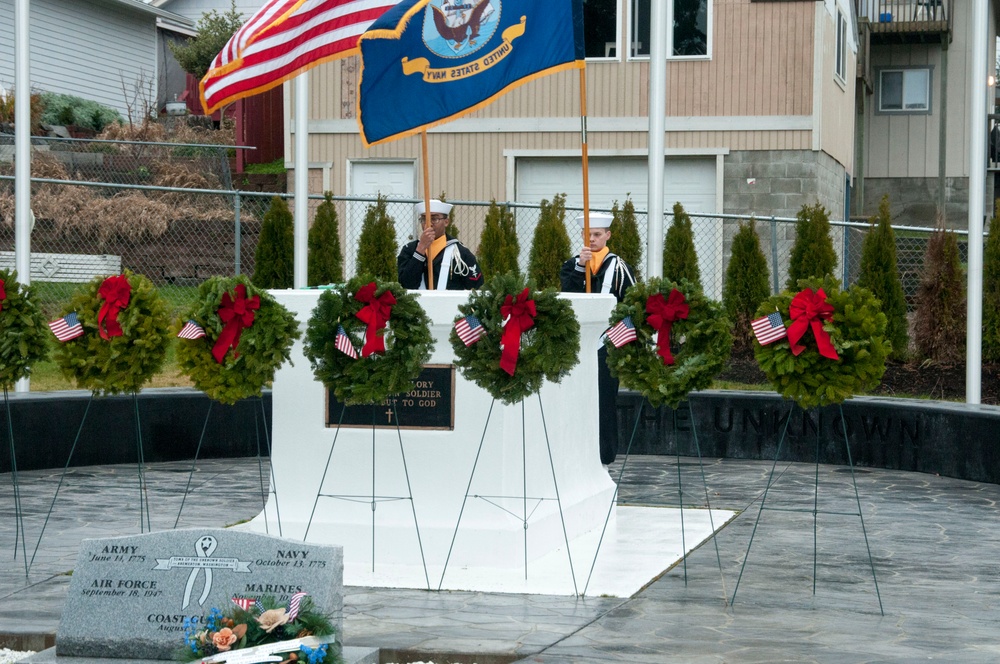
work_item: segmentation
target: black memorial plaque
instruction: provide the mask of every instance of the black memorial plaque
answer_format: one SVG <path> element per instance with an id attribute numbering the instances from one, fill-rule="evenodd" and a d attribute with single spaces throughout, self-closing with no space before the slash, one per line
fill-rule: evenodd
<path id="1" fill-rule="evenodd" d="M 326 426 L 388 428 L 454 430 L 454 365 L 425 365 L 415 383 L 414 389 L 406 393 L 391 397 L 377 404 L 350 405 L 345 408 L 328 388 L 327 392 Z"/>

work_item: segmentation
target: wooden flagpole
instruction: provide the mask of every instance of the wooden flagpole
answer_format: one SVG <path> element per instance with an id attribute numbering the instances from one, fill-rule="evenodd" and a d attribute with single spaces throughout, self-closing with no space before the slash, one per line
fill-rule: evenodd
<path id="1" fill-rule="evenodd" d="M 589 219 L 589 184 L 588 161 L 587 128 L 586 93 L 586 73 L 585 65 L 580 70 L 580 95 L 581 117 L 582 157 L 583 203 L 584 218 L 583 237 L 584 244 L 589 246 L 589 234 L 590 230 Z M 589 261 L 585 268 L 585 293 L 591 293 L 591 271 Z"/>
<path id="2" fill-rule="evenodd" d="M 426 130 L 421 130 L 421 137 L 422 158 L 423 176 L 423 196 L 425 205 L 424 228 L 429 228 L 432 224 L 431 217 L 432 213 L 430 209 L 430 192 L 427 135 Z M 427 257 L 427 290 L 434 290 L 433 262 L 429 255 Z"/>

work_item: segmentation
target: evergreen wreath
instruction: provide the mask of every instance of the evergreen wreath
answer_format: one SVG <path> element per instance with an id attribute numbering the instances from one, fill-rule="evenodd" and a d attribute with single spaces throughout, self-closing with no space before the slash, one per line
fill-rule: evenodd
<path id="1" fill-rule="evenodd" d="M 390 396 L 410 391 L 435 346 L 429 327 L 431 321 L 419 303 L 417 295 L 406 290 L 398 282 L 381 280 L 360 274 L 338 288 L 326 290 L 322 293 L 309 321 L 305 335 L 304 354 L 309 359 L 315 375 L 336 397 L 343 404 L 364 404 L 380 402 Z M 370 340 L 375 344 L 384 343 L 386 350 L 351 356 L 337 347 L 338 331 L 342 328 L 355 353 L 364 346 L 368 324 L 357 316 L 370 305 L 356 298 L 356 294 L 371 284 L 376 284 L 372 295 L 376 300 L 390 293 L 394 299 L 386 326 Z"/>
<path id="2" fill-rule="evenodd" d="M 48 354 L 48 339 L 50 334 L 32 287 L 18 282 L 16 271 L 0 270 L 0 385 L 5 389 L 12 387 L 21 378 L 29 377 L 35 363 L 45 360 Z"/>
<path id="3" fill-rule="evenodd" d="M 754 343 L 755 356 L 762 370 L 777 392 L 796 402 L 804 409 L 839 403 L 858 393 L 872 389 L 878 385 L 885 370 L 885 361 L 891 351 L 891 343 L 885 338 L 887 321 L 878 301 L 870 291 L 856 285 L 845 291 L 834 277 L 799 279 L 797 291 L 784 291 L 764 302 L 757 311 L 758 317 L 778 311 L 786 322 L 786 327 L 791 325 L 789 309 L 794 297 L 805 289 L 823 290 L 828 304 L 832 306 L 832 320 L 822 321 L 822 330 L 827 334 L 839 359 L 835 360 L 822 356 L 813 329 L 807 330 L 798 343 L 805 347 L 798 355 L 794 355 L 787 336 L 766 346 Z"/>
<path id="4" fill-rule="evenodd" d="M 169 340 L 168 334 L 169 318 L 166 305 L 149 278 L 125 270 L 122 275 L 110 277 L 99 276 L 79 288 L 68 305 L 63 308 L 62 316 L 75 312 L 84 332 L 82 336 L 58 345 L 54 358 L 67 379 L 74 379 L 79 388 L 91 390 L 94 394 L 119 394 L 139 391 L 163 365 Z M 107 315 L 105 305 L 110 302 L 100 295 L 107 282 L 130 287 L 127 304 Z"/>
<path id="5" fill-rule="evenodd" d="M 253 286 L 250 279 L 243 275 L 235 277 L 212 277 L 200 285 L 197 300 L 174 327 L 174 335 L 190 320 L 205 330 L 205 336 L 197 339 L 178 339 L 176 354 L 181 371 L 191 379 L 195 387 L 212 399 L 225 404 L 232 404 L 241 399 L 259 396 L 264 388 L 272 382 L 276 371 L 286 361 L 290 361 L 291 345 L 301 336 L 295 316 L 264 290 Z M 228 294 L 228 302 L 233 302 L 240 297 L 237 287 L 242 285 L 246 299 L 258 298 L 259 307 L 253 310 L 253 322 L 240 330 L 236 348 L 227 347 L 222 362 L 217 361 L 213 353 L 226 326 L 219 313 L 224 297 Z"/>
<path id="6" fill-rule="evenodd" d="M 732 344 L 730 325 L 721 304 L 706 297 L 695 283 L 683 278 L 678 282 L 654 277 L 634 285 L 627 290 L 624 299 L 612 311 L 610 322 L 612 327 L 630 316 L 636 331 L 636 340 L 617 348 L 608 341 L 608 365 L 612 374 L 619 378 L 622 386 L 641 393 L 654 408 L 664 404 L 675 410 L 691 391 L 708 388 L 717 374 L 723 370 L 729 357 Z M 674 363 L 668 365 L 658 351 L 652 335 L 658 331 L 647 320 L 647 300 L 658 295 L 668 301 L 674 290 L 679 292 L 688 308 L 688 317 L 673 322 L 669 331 Z"/>
<path id="7" fill-rule="evenodd" d="M 474 315 L 485 329 L 485 336 L 467 347 L 453 327 L 450 337 L 458 367 L 464 377 L 480 386 L 494 398 L 508 405 L 518 402 L 539 391 L 545 379 L 557 383 L 579 362 L 580 328 L 570 301 L 559 297 L 554 287 L 538 291 L 522 276 L 511 272 L 494 277 L 480 291 L 471 291 L 468 302 L 458 306 L 461 317 Z M 501 368 L 501 342 L 504 332 L 501 312 L 508 295 L 515 299 L 526 290 L 528 299 L 534 300 L 535 313 L 534 324 L 521 334 L 519 351 L 513 376 Z"/>

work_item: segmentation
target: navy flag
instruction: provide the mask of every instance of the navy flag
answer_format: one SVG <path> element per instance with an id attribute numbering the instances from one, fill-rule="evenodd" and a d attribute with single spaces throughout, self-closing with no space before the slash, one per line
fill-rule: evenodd
<path id="1" fill-rule="evenodd" d="M 562 70 L 583 68 L 584 60 L 582 0 L 403 0 L 376 20 L 360 38 L 361 70 L 358 117 L 362 139 L 366 146 L 407 136 L 446 122 L 484 106 L 515 87 L 539 77 Z"/>

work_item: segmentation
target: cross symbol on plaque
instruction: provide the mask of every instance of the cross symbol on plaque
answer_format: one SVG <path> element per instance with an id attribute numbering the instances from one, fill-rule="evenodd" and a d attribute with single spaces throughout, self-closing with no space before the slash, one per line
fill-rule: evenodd
<path id="1" fill-rule="evenodd" d="M 385 412 L 387 416 L 387 423 L 391 423 L 392 419 L 392 416 L 393 412 L 391 408 L 388 408 Z"/>

